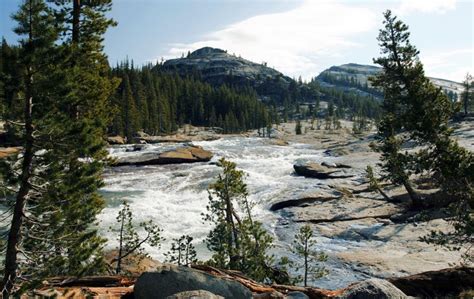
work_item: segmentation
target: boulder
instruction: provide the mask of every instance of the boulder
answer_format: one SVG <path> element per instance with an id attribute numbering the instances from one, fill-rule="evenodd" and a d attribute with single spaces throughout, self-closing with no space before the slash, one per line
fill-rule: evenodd
<path id="1" fill-rule="evenodd" d="M 313 162 L 299 162 L 294 165 L 294 169 L 296 174 L 307 177 L 321 179 L 345 178 L 352 177 L 354 175 L 347 174 L 343 172 L 337 167 L 329 167 Z"/>
<path id="2" fill-rule="evenodd" d="M 293 291 L 288 293 L 285 298 L 288 299 L 309 299 L 309 298 L 305 293 L 297 291 Z"/>
<path id="3" fill-rule="evenodd" d="M 107 142 L 111 145 L 122 145 L 126 143 L 126 139 L 124 137 L 120 136 L 110 136 L 108 137 L 107 138 Z"/>
<path id="4" fill-rule="evenodd" d="M 390 282 L 405 293 L 410 296 L 428 298 L 457 297 L 464 291 L 470 291 L 474 290 L 474 268 L 470 267 L 458 267 L 456 268 L 451 268 L 434 271 L 429 271 L 405 277 L 395 278 L 389 279 Z"/>
<path id="5" fill-rule="evenodd" d="M 135 144 L 131 147 L 126 149 L 126 152 L 135 152 L 143 150 L 145 147 L 145 145 L 143 144 Z"/>
<path id="6" fill-rule="evenodd" d="M 351 168 L 351 166 L 345 164 L 330 162 L 325 161 L 321 163 L 321 165 L 329 168 Z"/>
<path id="7" fill-rule="evenodd" d="M 189 147 L 188 149 L 194 157 L 195 157 L 200 160 L 204 161 L 208 161 L 212 159 L 213 155 L 210 151 L 205 150 L 201 147 L 197 146 L 192 146 L 194 147 Z"/>
<path id="8" fill-rule="evenodd" d="M 198 298 L 201 299 L 224 299 L 224 297 L 216 295 L 208 291 L 202 290 L 195 290 L 193 291 L 186 291 L 175 294 L 167 297 L 166 299 L 194 299 Z"/>
<path id="9" fill-rule="evenodd" d="M 134 295 L 136 299 L 145 298 L 150 298 L 163 299 L 178 293 L 186 291 L 200 290 L 204 290 L 216 295 L 226 298 L 245 299 L 252 298 L 252 294 L 248 289 L 238 282 L 216 277 L 210 274 L 197 270 L 182 266 L 168 265 L 164 265 L 158 268 L 156 272 L 144 272 L 137 280 L 134 287 Z"/>
<path id="10" fill-rule="evenodd" d="M 254 293 L 253 295 L 253 299 L 283 299 L 288 298 L 283 294 L 275 290 L 271 292 L 258 293 Z"/>
<path id="11" fill-rule="evenodd" d="M 114 166 L 135 165 L 139 166 L 140 165 L 175 164 L 182 163 L 207 162 L 213 157 L 212 153 L 201 148 L 196 146 L 186 146 L 169 151 L 160 153 L 161 152 L 148 152 L 132 156 L 127 156 L 118 158 Z"/>
<path id="12" fill-rule="evenodd" d="M 358 283 L 356 283 L 350 286 L 339 296 L 336 298 L 343 299 L 396 299 L 409 298 L 402 291 L 389 282 L 385 280 L 372 278 Z"/>
<path id="13" fill-rule="evenodd" d="M 184 163 L 193 162 L 198 160 L 198 158 L 194 156 L 193 155 L 191 151 L 187 148 L 179 148 L 173 151 L 170 151 L 159 154 L 159 158 L 160 164 L 167 164 Z"/>

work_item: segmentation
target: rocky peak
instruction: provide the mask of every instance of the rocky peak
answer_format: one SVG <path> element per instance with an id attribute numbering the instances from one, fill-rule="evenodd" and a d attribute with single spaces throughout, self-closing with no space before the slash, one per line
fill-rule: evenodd
<path id="1" fill-rule="evenodd" d="M 182 76 L 199 74 L 200 78 L 206 82 L 214 86 L 219 86 L 225 84 L 238 87 L 253 87 L 262 98 L 271 98 L 277 101 L 281 101 L 285 91 L 293 80 L 263 63 L 256 63 L 235 55 L 227 53 L 227 51 L 221 49 L 209 47 L 204 47 L 189 54 L 187 57 L 167 60 L 161 67 L 161 70 L 167 72 L 176 72 Z"/>
<path id="2" fill-rule="evenodd" d="M 211 55 L 220 54 L 224 54 L 228 53 L 224 50 L 216 48 L 208 47 L 204 47 L 202 48 L 201 48 L 192 52 L 187 58 L 192 58 L 190 59 L 199 58 L 204 58 Z"/>

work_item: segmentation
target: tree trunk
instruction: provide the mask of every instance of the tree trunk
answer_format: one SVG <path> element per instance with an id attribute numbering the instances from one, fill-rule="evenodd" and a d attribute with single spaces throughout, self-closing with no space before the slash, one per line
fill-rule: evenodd
<path id="1" fill-rule="evenodd" d="M 24 215 L 24 210 L 31 187 L 29 181 L 31 177 L 34 152 L 34 139 L 33 135 L 34 131 L 32 116 L 33 98 L 32 86 L 33 84 L 33 78 L 31 66 L 27 66 L 27 77 L 25 81 L 25 103 L 24 108 L 25 130 L 25 150 L 23 158 L 19 191 L 18 191 L 14 208 L 10 230 L 8 235 L 4 266 L 4 275 L 2 283 L 2 298 L 9 298 L 17 277 L 18 263 L 18 251 L 21 240 L 21 230 L 23 225 Z M 33 38 L 33 27 L 31 2 L 30 1 L 28 43 L 32 44 Z M 34 51 L 32 48 L 30 51 Z"/>
<path id="2" fill-rule="evenodd" d="M 409 195 L 412 202 L 412 204 L 413 208 L 418 209 L 422 208 L 423 206 L 422 198 L 419 195 L 414 189 L 408 181 L 404 181 L 403 184 Z"/>
<path id="3" fill-rule="evenodd" d="M 79 40 L 80 22 L 81 3 L 79 2 L 82 0 L 73 0 L 73 10 L 72 15 L 73 13 L 72 24 L 72 43 L 74 44 L 78 44 Z"/>
<path id="4" fill-rule="evenodd" d="M 307 287 L 307 283 L 308 269 L 308 240 L 305 240 L 304 263 L 304 268 L 305 266 L 304 273 L 304 286 Z"/>
<path id="5" fill-rule="evenodd" d="M 10 230 L 8 235 L 7 246 L 4 265 L 5 266 L 3 282 L 2 283 L 2 292 L 3 298 L 8 298 L 13 288 L 17 276 L 18 262 L 18 248 L 21 241 L 21 233 L 24 217 L 24 210 L 31 187 L 29 181 L 31 176 L 34 152 L 33 147 L 34 140 L 33 135 L 34 128 L 32 122 L 32 103 L 33 99 L 32 94 L 31 87 L 33 80 L 32 75 L 29 75 L 26 85 L 25 96 L 24 116 L 25 118 L 25 150 L 23 158 L 20 184 L 20 188 L 17 194 L 12 219 Z"/>
<path id="6" fill-rule="evenodd" d="M 124 213 L 122 213 L 121 226 L 120 230 L 119 245 L 119 250 L 117 260 L 116 273 L 117 275 L 120 274 L 121 270 L 121 265 L 123 250 L 123 234 L 125 217 Z"/>
<path id="7" fill-rule="evenodd" d="M 381 187 L 377 186 L 377 191 L 383 196 L 385 200 L 390 202 L 391 201 L 393 200 L 383 191 Z"/>
<path id="8" fill-rule="evenodd" d="M 239 246 L 238 235 L 233 216 L 234 211 L 231 199 L 228 193 L 228 182 L 229 178 L 227 176 L 225 179 L 225 192 L 226 218 L 227 224 L 231 226 L 232 232 L 228 238 L 228 250 L 229 256 L 230 262 L 229 260 L 229 265 L 231 269 L 236 269 L 237 264 L 239 258 L 237 254 L 235 254 L 239 252 Z M 235 249 L 233 248 L 235 244 Z"/>
<path id="9" fill-rule="evenodd" d="M 238 255 L 237 257 L 236 250 L 238 253 L 239 244 L 238 240 L 238 236 L 235 224 L 233 220 L 233 209 L 232 204 L 230 198 L 226 197 L 226 218 L 228 223 L 231 227 L 232 231 L 228 239 L 228 243 L 229 249 L 228 247 L 229 256 L 230 260 L 229 265 L 231 269 L 235 269 L 237 265 L 238 259 Z M 235 248 L 234 250 L 234 246 L 235 244 Z"/>
<path id="10" fill-rule="evenodd" d="M 468 111 L 469 97 L 469 88 L 466 88 L 466 92 L 464 96 L 463 103 L 464 101 L 464 113 L 466 117 L 468 115 Z"/>

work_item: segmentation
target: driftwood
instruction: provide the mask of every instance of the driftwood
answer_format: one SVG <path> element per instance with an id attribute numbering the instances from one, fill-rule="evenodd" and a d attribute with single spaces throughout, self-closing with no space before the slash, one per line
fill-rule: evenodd
<path id="1" fill-rule="evenodd" d="M 75 286 L 90 287 L 126 287 L 134 285 L 136 277 L 115 276 L 90 276 L 86 277 L 79 278 L 71 277 L 55 277 L 47 279 L 45 286 L 58 287 L 71 287 Z"/>
<path id="2" fill-rule="evenodd" d="M 77 298 L 81 299 L 84 298 L 103 298 L 112 299 L 129 298 L 133 298 L 133 286 L 128 287 L 73 287 L 69 288 L 57 287 L 47 289 L 45 288 L 39 290 L 35 290 L 32 295 L 36 298 L 58 298 L 56 299 Z M 25 296 L 21 298 L 30 298 L 29 296 Z"/>
<path id="3" fill-rule="evenodd" d="M 220 278 L 233 280 L 240 283 L 249 289 L 252 293 L 256 294 L 260 294 L 278 292 L 284 294 L 297 291 L 304 293 L 311 299 L 332 298 L 342 294 L 343 290 L 332 291 L 318 288 L 310 287 L 304 287 L 284 285 L 272 284 L 274 285 L 265 285 L 257 282 L 245 276 L 241 273 L 237 271 L 218 269 L 210 266 L 202 265 L 192 265 L 192 268 L 205 272 Z"/>

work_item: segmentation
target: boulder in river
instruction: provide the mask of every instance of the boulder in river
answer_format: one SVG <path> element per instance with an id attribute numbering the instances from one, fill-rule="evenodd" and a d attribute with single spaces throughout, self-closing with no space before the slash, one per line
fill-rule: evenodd
<path id="1" fill-rule="evenodd" d="M 169 164 L 187 163 L 202 162 L 207 162 L 213 157 L 212 153 L 197 146 L 185 146 L 174 150 L 163 152 L 147 152 L 131 156 L 119 157 L 114 165 L 114 166 L 135 165 L 146 165 Z"/>
<path id="2" fill-rule="evenodd" d="M 181 292 L 197 290 L 204 290 L 216 295 L 226 298 L 245 299 L 252 298 L 252 292 L 248 289 L 238 282 L 214 276 L 205 272 L 181 266 L 168 265 L 164 265 L 158 268 L 156 272 L 144 272 L 137 280 L 134 287 L 134 297 L 138 299 L 143 298 L 150 298 L 163 299 Z"/>
<path id="3" fill-rule="evenodd" d="M 338 167 L 335 163 L 334 167 L 330 167 L 314 162 L 298 162 L 294 165 L 294 169 L 296 174 L 307 177 L 321 179 L 345 178 L 353 177 L 353 175 L 345 173 L 340 169 L 345 167 Z"/>

